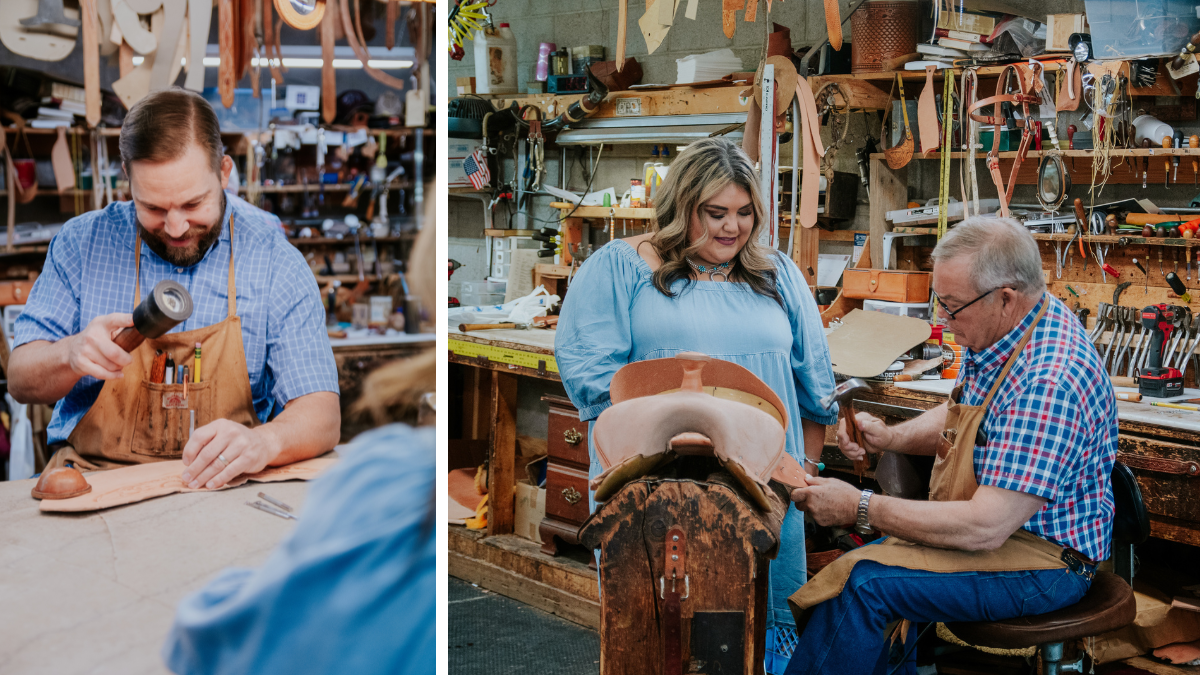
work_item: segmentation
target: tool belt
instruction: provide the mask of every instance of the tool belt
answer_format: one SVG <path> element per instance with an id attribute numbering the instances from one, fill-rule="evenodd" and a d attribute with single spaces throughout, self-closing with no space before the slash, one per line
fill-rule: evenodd
<path id="1" fill-rule="evenodd" d="M 1040 105 L 1042 101 L 1040 94 L 1042 65 L 1035 61 L 1028 63 L 1019 63 L 1007 65 L 998 77 L 996 95 L 976 101 L 968 110 L 970 118 L 980 123 L 994 126 L 993 147 L 988 153 L 986 163 L 997 189 L 1000 203 L 1000 217 L 1009 217 L 1009 205 L 1014 191 L 1018 169 L 1025 159 L 1032 139 L 1035 127 L 1030 118 L 1030 104 Z M 1008 124 L 1001 110 L 1004 103 L 1021 106 L 1023 119 L 1015 121 L 1015 125 L 1023 128 L 1021 141 L 1009 175 L 1007 188 L 999 169 L 1000 129 Z M 1008 94 L 1008 82 L 1015 74 L 1017 82 L 1017 92 Z M 992 116 L 975 112 L 989 105 L 994 106 Z"/>
<path id="2" fill-rule="evenodd" d="M 593 428 L 593 443 L 603 472 L 590 481 L 597 502 L 606 501 L 625 484 L 651 472 L 681 455 L 715 456 L 738 481 L 759 508 L 769 511 L 768 482 L 772 479 L 792 488 L 806 485 L 804 469 L 785 450 L 788 418 L 781 399 L 760 379 L 744 367 L 694 352 L 682 352 L 674 357 L 637 362 L 622 367 L 614 377 L 609 392 L 613 405 L 600 414 Z"/>

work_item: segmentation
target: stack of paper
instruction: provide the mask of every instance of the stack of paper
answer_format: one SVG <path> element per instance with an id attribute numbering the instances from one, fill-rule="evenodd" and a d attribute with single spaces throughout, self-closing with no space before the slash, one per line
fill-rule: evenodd
<path id="1" fill-rule="evenodd" d="M 677 84 L 686 84 L 719 79 L 729 74 L 743 70 L 743 62 L 728 48 L 725 48 L 702 54 L 692 55 L 677 60 Z"/>

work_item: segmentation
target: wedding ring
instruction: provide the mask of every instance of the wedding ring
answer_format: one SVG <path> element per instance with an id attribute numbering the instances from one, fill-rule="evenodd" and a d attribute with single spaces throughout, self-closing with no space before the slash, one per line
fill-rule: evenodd
<path id="1" fill-rule="evenodd" d="M 218 460 L 222 462 L 223 466 L 227 466 L 229 465 L 229 461 L 224 458 L 223 454 L 219 454 L 217 458 Z"/>

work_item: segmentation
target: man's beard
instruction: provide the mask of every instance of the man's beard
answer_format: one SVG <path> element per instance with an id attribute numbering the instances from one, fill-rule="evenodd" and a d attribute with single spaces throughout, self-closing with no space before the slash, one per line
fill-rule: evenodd
<path id="1" fill-rule="evenodd" d="M 186 247 L 173 247 L 166 243 L 159 234 L 148 231 L 139 221 L 138 228 L 142 238 L 150 249 L 161 258 L 178 267 L 190 267 L 201 261 L 208 251 L 217 240 L 222 232 L 222 221 L 224 217 L 224 208 L 222 214 L 194 244 Z"/>

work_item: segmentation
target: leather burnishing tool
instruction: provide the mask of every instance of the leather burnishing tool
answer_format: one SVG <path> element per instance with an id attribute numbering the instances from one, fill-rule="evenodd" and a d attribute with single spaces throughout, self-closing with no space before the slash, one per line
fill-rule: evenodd
<path id="1" fill-rule="evenodd" d="M 166 333 L 190 317 L 194 308 L 192 298 L 186 289 L 178 283 L 170 280 L 165 280 L 158 283 L 152 292 L 133 312 L 134 325 L 119 332 L 112 341 L 127 352 L 131 352 L 142 344 L 143 340 L 157 338 Z"/>
<path id="2" fill-rule="evenodd" d="M 839 384 L 828 396 L 821 398 L 819 402 L 826 410 L 836 403 L 839 405 L 839 417 L 846 420 L 846 432 L 851 441 L 866 450 L 867 446 L 856 420 L 856 412 L 853 401 L 854 395 L 866 391 L 870 391 L 869 385 L 860 378 L 851 378 Z M 869 460 L 865 457 L 860 460 L 855 460 L 854 471 L 860 478 L 869 466 Z"/>

